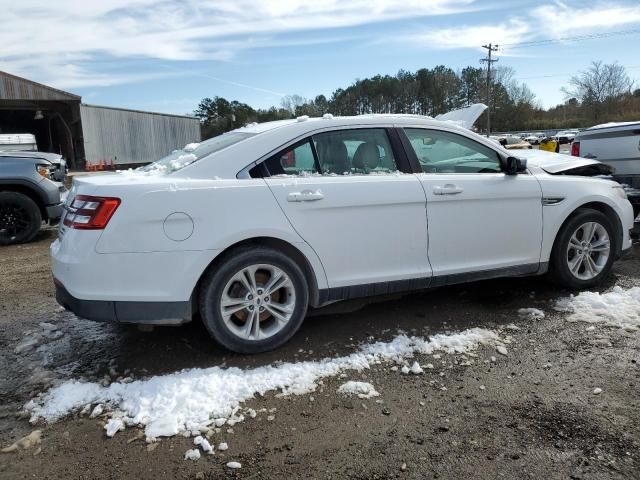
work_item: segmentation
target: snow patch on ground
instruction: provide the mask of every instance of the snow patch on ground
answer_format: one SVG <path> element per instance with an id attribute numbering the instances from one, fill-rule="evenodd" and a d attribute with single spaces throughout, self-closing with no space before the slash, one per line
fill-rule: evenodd
<path id="1" fill-rule="evenodd" d="M 375 389 L 372 384 L 365 382 L 352 381 L 348 381 L 342 385 L 338 389 L 338 393 L 349 395 L 356 395 L 360 398 L 369 398 L 379 396 L 379 393 Z"/>
<path id="2" fill-rule="evenodd" d="M 534 320 L 539 320 L 545 318 L 545 314 L 542 310 L 535 308 L 520 308 L 518 311 L 518 315 L 523 318 Z"/>
<path id="3" fill-rule="evenodd" d="M 464 353 L 475 349 L 481 344 L 497 345 L 502 342 L 496 333 L 486 329 L 474 328 L 459 333 L 434 335 L 429 339 L 399 335 L 389 342 L 379 342 L 365 345 L 355 353 L 342 357 L 267 366 L 250 369 L 212 367 L 205 369 L 188 369 L 172 374 L 152 377 L 127 383 L 115 382 L 107 386 L 96 383 L 73 380 L 60 384 L 27 404 L 24 409 L 31 413 L 31 421 L 54 421 L 89 404 L 109 405 L 113 418 L 121 418 L 126 425 L 143 425 L 148 439 L 192 431 L 206 430 L 220 418 L 229 418 L 235 415 L 241 403 L 252 398 L 257 394 L 263 395 L 270 391 L 280 391 L 282 395 L 313 393 L 317 381 L 324 377 L 336 376 L 347 370 L 361 371 L 383 361 L 402 362 L 416 354 L 431 354 L 437 351 L 452 353 Z"/>
<path id="4" fill-rule="evenodd" d="M 573 322 L 602 323 L 609 326 L 633 330 L 640 330 L 640 286 L 627 289 L 617 286 L 609 292 L 604 293 L 592 292 L 582 292 L 577 295 L 558 300 L 555 306 L 556 310 L 570 313 L 566 320 Z"/>
<path id="5" fill-rule="evenodd" d="M 200 459 L 201 455 L 199 450 L 197 449 L 190 449 L 185 452 L 184 460 L 189 460 L 195 460 L 193 461 Z"/>

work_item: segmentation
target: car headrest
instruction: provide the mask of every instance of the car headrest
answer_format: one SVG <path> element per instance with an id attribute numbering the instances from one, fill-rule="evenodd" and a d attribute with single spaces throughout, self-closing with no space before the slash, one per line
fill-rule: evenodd
<path id="1" fill-rule="evenodd" d="M 343 142 L 332 142 L 319 150 L 323 151 L 322 157 L 322 164 L 323 170 L 338 174 L 342 174 L 346 171 L 350 170 L 347 148 Z"/>
<path id="2" fill-rule="evenodd" d="M 380 155 L 378 147 L 376 144 L 370 142 L 366 142 L 359 145 L 353 157 L 353 164 L 354 168 L 363 169 L 374 169 L 379 166 L 380 160 Z"/>

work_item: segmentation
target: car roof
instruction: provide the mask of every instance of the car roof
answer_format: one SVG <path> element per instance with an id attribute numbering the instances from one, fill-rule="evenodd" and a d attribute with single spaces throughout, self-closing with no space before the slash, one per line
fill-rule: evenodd
<path id="1" fill-rule="evenodd" d="M 275 153 L 285 145 L 322 132 L 346 128 L 390 128 L 394 127 L 433 128 L 472 137 L 493 149 L 501 149 L 500 145 L 476 134 L 469 130 L 458 125 L 457 121 L 439 120 L 426 116 L 403 114 L 371 114 L 341 117 L 326 115 L 319 118 L 300 117 L 295 119 L 250 124 L 227 133 L 227 134 L 246 133 L 248 138 L 211 154 L 199 161 L 192 163 L 185 168 L 175 172 L 176 176 L 186 177 L 200 174 L 210 176 L 214 175 L 223 178 L 235 178 L 239 171 L 251 165 L 251 161 L 257 161 Z M 503 153 L 509 155 L 505 149 Z"/>
<path id="2" fill-rule="evenodd" d="M 63 157 L 59 154 L 47 152 L 21 151 L 0 151 L 0 156 L 3 157 L 31 158 L 37 158 L 44 159 L 48 161 L 54 161 L 58 160 Z"/>
<path id="3" fill-rule="evenodd" d="M 334 126 L 367 125 L 410 124 L 414 124 L 418 122 L 425 125 L 440 126 L 444 124 L 449 125 L 455 124 L 455 122 L 437 120 L 432 117 L 412 114 L 366 114 L 355 116 L 334 116 L 326 113 L 323 117 L 313 117 L 303 116 L 288 120 L 282 120 L 260 123 L 253 123 L 234 130 L 235 132 L 257 134 L 263 133 L 271 130 L 289 127 L 297 126 L 296 130 L 304 130 L 306 125 L 309 131 L 315 130 L 321 128 Z"/>

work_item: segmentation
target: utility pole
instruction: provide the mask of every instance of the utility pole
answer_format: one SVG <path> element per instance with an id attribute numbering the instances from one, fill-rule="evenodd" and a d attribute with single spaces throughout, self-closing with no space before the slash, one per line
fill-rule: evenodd
<path id="1" fill-rule="evenodd" d="M 481 47 L 488 50 L 487 57 L 480 60 L 482 63 L 487 62 L 486 94 L 487 112 L 487 137 L 491 136 L 490 135 L 490 131 L 491 125 L 490 121 L 491 99 L 491 69 L 492 63 L 497 62 L 499 59 L 492 59 L 492 52 L 498 51 L 498 45 L 492 45 L 490 42 L 488 45 L 484 45 Z"/>

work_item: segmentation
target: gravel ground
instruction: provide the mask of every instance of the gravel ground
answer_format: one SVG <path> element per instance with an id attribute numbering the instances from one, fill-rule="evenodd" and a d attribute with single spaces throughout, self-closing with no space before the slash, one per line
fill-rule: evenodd
<path id="1" fill-rule="evenodd" d="M 0 249 L 0 444 L 6 446 L 37 428 L 42 429 L 42 443 L 24 451 L 0 454 L 0 478 L 242 478 L 246 479 L 295 478 L 581 478 L 585 479 L 640 478 L 640 333 L 565 321 L 565 316 L 551 309 L 556 299 L 568 295 L 539 278 L 489 281 L 361 303 L 343 303 L 311 315 L 295 338 L 279 351 L 248 357 L 230 354 L 210 342 L 199 323 L 142 333 L 134 328 L 99 324 L 81 320 L 60 309 L 53 298 L 47 251 L 54 232 L 44 232 L 36 242 Z M 280 397 L 270 394 L 246 402 L 246 407 L 276 409 L 212 435 L 211 444 L 226 440 L 230 449 L 193 461 L 183 460 L 185 450 L 192 448 L 192 439 L 177 436 L 148 446 L 134 427 L 109 439 L 104 435 L 103 419 L 72 416 L 51 425 L 32 426 L 18 414 L 25 402 L 54 383 L 67 378 L 102 379 L 111 366 L 141 378 L 187 368 L 222 365 L 246 368 L 286 361 L 307 360 L 352 353 L 360 343 L 391 339 L 400 330 L 420 335 L 458 331 L 472 327 L 490 328 L 511 341 L 506 356 L 484 346 L 472 355 L 416 356 L 420 364 L 433 363 L 434 367 L 419 375 L 404 375 L 383 364 L 361 373 L 349 371 L 348 380 L 371 382 L 381 396 L 364 400 L 335 393 L 346 378 L 327 378 L 314 394 Z M 615 265 L 614 272 L 599 290 L 640 285 L 640 254 L 638 248 Z M 531 306 L 547 312 L 543 320 L 522 319 L 516 310 Z M 52 334 L 40 325 L 43 321 L 55 325 L 60 333 Z M 225 466 L 230 460 L 242 463 L 242 468 L 233 471 Z M 32 337 L 39 340 L 34 347 L 27 343 Z"/>

